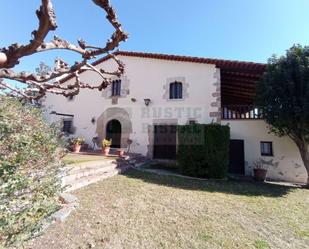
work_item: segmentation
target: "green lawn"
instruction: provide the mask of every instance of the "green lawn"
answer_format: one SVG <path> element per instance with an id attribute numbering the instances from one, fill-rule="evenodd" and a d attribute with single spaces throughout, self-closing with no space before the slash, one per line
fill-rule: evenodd
<path id="1" fill-rule="evenodd" d="M 132 169 L 124 175 L 117 176 L 86 187 L 75 192 L 80 201 L 80 207 L 71 214 L 65 222 L 51 226 L 42 237 L 37 238 L 29 248 L 39 249 L 101 248 L 123 248 L 127 249 L 150 248 L 174 248 L 199 249 L 208 248 L 212 249 L 221 248 L 252 248 L 301 249 L 308 248 L 309 242 L 309 190 L 293 188 L 283 186 L 231 181 L 192 180 L 140 172 Z"/>
<path id="2" fill-rule="evenodd" d="M 69 154 L 64 157 L 64 162 L 69 165 L 73 164 L 86 162 L 95 161 L 106 160 L 104 159 L 108 158 L 100 155 L 87 155 L 73 154 Z"/>

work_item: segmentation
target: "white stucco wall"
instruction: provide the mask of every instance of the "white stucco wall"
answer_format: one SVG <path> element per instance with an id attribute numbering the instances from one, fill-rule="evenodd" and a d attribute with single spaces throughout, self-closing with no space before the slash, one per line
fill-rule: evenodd
<path id="1" fill-rule="evenodd" d="M 122 97 L 118 99 L 118 104 L 113 105 L 110 97 L 110 89 L 106 89 L 103 93 L 95 90 L 82 90 L 80 94 L 75 97 L 73 101 L 69 101 L 62 96 L 48 95 L 43 104 L 50 111 L 74 115 L 74 125 L 76 129 L 74 136 L 83 136 L 90 145 L 91 139 L 97 135 L 96 130 L 96 124 L 90 123 L 93 117 L 97 119 L 101 114 L 109 108 L 117 107 L 126 109 L 130 116 L 132 123 L 132 132 L 130 137 L 134 141 L 130 150 L 138 153 L 147 154 L 147 146 L 150 143 L 148 133 L 148 125 L 173 122 L 179 124 L 186 124 L 189 119 L 194 119 L 200 123 L 209 123 L 216 118 L 210 117 L 210 113 L 217 112 L 219 108 L 211 105 L 218 99 L 212 95 L 217 89 L 219 69 L 215 69 L 215 65 L 161 60 L 144 58 L 119 56 L 125 65 L 125 74 L 122 78 L 122 84 L 128 85 L 129 93 L 126 97 Z M 164 88 L 170 80 L 181 78 L 185 80 L 184 84 L 187 84 L 186 95 L 183 100 L 169 100 L 164 98 L 165 92 Z M 81 80 L 88 83 L 97 82 L 101 79 L 97 74 L 90 72 L 86 72 L 81 75 Z M 98 68 L 102 67 L 107 70 L 115 69 L 115 64 L 111 59 L 97 66 Z M 50 115 L 49 119 L 53 121 L 64 118 L 60 116 Z M 151 99 L 150 105 L 146 107 L 144 101 L 145 97 Z M 132 102 L 131 98 L 135 98 L 137 102 Z M 72 78 L 69 83 L 75 81 Z"/>
<path id="2" fill-rule="evenodd" d="M 74 115 L 73 124 L 76 129 L 74 136 L 84 137 L 88 144 L 92 144 L 92 138 L 98 135 L 98 125 L 102 120 L 102 114 L 111 108 L 120 108 L 127 111 L 132 125 L 132 131 L 129 136 L 133 141 L 131 152 L 147 155 L 149 151 L 150 138 L 149 133 L 149 126 L 156 124 L 186 124 L 191 118 L 200 123 L 209 123 L 213 121 L 220 121 L 214 114 L 218 112 L 220 93 L 220 71 L 214 65 L 153 59 L 134 57 L 118 56 L 124 62 L 126 71 L 122 79 L 123 97 L 118 98 L 118 104 L 112 104 L 110 87 L 102 91 L 84 89 L 72 102 L 61 96 L 48 95 L 43 104 L 47 110 L 47 114 L 53 111 Z M 251 176 L 253 162 L 260 158 L 260 141 L 273 141 L 274 157 L 261 157 L 272 164 L 268 172 L 268 177 L 273 179 L 298 182 L 306 182 L 306 172 L 295 144 L 288 138 L 280 138 L 268 133 L 267 127 L 264 121 L 258 120 L 223 120 L 222 124 L 229 124 L 231 128 L 231 139 L 244 139 L 245 147 L 246 174 Z M 166 85 L 176 79 L 184 79 L 184 100 L 169 100 L 166 95 Z M 81 73 L 81 80 L 87 83 L 97 83 L 101 80 L 97 74 L 90 72 Z M 107 60 L 96 67 L 112 70 L 117 67 L 112 60 Z M 50 122 L 61 120 L 63 116 L 47 115 Z M 152 99 L 150 104 L 147 108 L 144 102 L 146 98 Z M 109 113 L 106 119 L 113 119 L 113 115 Z M 92 118 L 96 120 L 95 124 L 90 123 Z M 68 83 L 72 83 L 75 79 L 71 79 Z M 137 102 L 131 101 L 133 97 Z"/>
<path id="3" fill-rule="evenodd" d="M 307 178 L 307 174 L 299 152 L 294 142 L 289 137 L 278 137 L 273 134 L 269 134 L 267 124 L 261 120 L 223 120 L 221 124 L 229 124 L 231 131 L 231 139 L 240 139 L 244 140 L 245 154 L 245 170 L 246 175 L 252 175 L 253 171 L 253 163 L 260 158 L 269 163 L 269 169 L 267 175 L 268 178 L 278 180 L 305 183 Z M 273 157 L 265 157 L 261 156 L 260 145 L 260 141 L 269 141 L 273 143 Z"/>

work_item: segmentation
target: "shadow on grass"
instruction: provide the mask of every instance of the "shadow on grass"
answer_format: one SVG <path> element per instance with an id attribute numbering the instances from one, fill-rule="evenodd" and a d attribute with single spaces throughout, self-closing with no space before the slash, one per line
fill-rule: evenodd
<path id="1" fill-rule="evenodd" d="M 283 196 L 293 189 L 293 187 L 275 185 L 264 183 L 230 180 L 210 180 L 212 179 L 202 180 L 188 179 L 175 176 L 158 175 L 154 173 L 144 172 L 134 169 L 129 169 L 123 174 L 127 177 L 143 180 L 145 182 L 170 187 L 190 190 L 225 193 L 237 195 L 254 196 L 279 197 Z"/>

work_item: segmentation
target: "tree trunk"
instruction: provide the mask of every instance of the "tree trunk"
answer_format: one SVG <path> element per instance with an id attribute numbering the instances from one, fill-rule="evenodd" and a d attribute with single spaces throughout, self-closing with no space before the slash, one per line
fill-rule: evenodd
<path id="1" fill-rule="evenodd" d="M 302 159 L 307 172 L 307 187 L 309 187 L 309 146 L 306 142 L 304 138 L 299 138 L 301 139 L 294 139 L 298 148 L 300 152 L 301 156 Z"/>

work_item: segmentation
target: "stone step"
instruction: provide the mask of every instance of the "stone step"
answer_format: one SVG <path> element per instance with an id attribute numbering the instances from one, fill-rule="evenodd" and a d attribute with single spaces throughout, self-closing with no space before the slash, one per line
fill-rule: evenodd
<path id="1" fill-rule="evenodd" d="M 113 170 L 119 166 L 116 164 L 111 164 L 113 165 L 109 165 L 97 167 L 85 169 L 79 170 L 74 170 L 67 172 L 67 174 L 63 177 L 66 178 L 80 178 L 89 175 L 91 175 L 102 172 L 107 172 Z"/>
<path id="2" fill-rule="evenodd" d="M 76 171 L 86 169 L 100 167 L 107 165 L 109 165 L 113 163 L 117 163 L 116 162 L 115 158 L 110 160 L 94 161 L 78 163 L 74 164 L 74 166 L 69 166 L 65 167 L 65 170 L 68 172 Z"/>
<path id="3" fill-rule="evenodd" d="M 65 206 L 56 212 L 51 216 L 53 220 L 55 220 L 57 222 L 64 222 L 64 221 L 70 214 L 75 208 L 73 205 L 69 205 Z"/>
<path id="4" fill-rule="evenodd" d="M 84 179 L 84 178 L 94 176 L 101 175 L 115 170 L 117 168 L 115 167 L 104 167 L 104 168 L 96 170 L 97 171 L 89 171 L 73 175 L 66 176 L 62 178 L 64 182 L 68 183 Z"/>
<path id="5" fill-rule="evenodd" d="M 112 170 L 114 171 L 107 172 L 103 174 L 90 176 L 79 179 L 75 181 L 68 182 L 65 184 L 66 188 L 65 192 L 68 192 L 73 191 L 86 186 L 93 183 L 97 182 L 104 179 L 112 177 L 118 174 L 118 171 L 116 170 Z"/>
<path id="6" fill-rule="evenodd" d="M 123 172 L 129 168 L 130 167 L 126 165 L 122 165 L 124 166 L 120 167 L 108 172 L 102 173 L 95 175 L 88 176 L 81 178 L 78 179 L 74 181 L 68 182 L 64 182 L 65 185 L 63 186 L 67 186 L 65 192 L 69 192 L 83 187 L 88 185 L 99 181 L 104 179 L 109 178 Z"/>
<path id="7" fill-rule="evenodd" d="M 69 184 L 72 182 L 78 181 L 82 181 L 84 179 L 88 177 L 97 176 L 99 176 L 113 171 L 117 170 L 117 167 L 115 166 L 111 166 L 107 167 L 104 167 L 100 169 L 98 169 L 94 171 L 90 171 L 79 173 L 72 175 L 70 175 L 63 177 L 63 181 L 65 184 Z"/>

